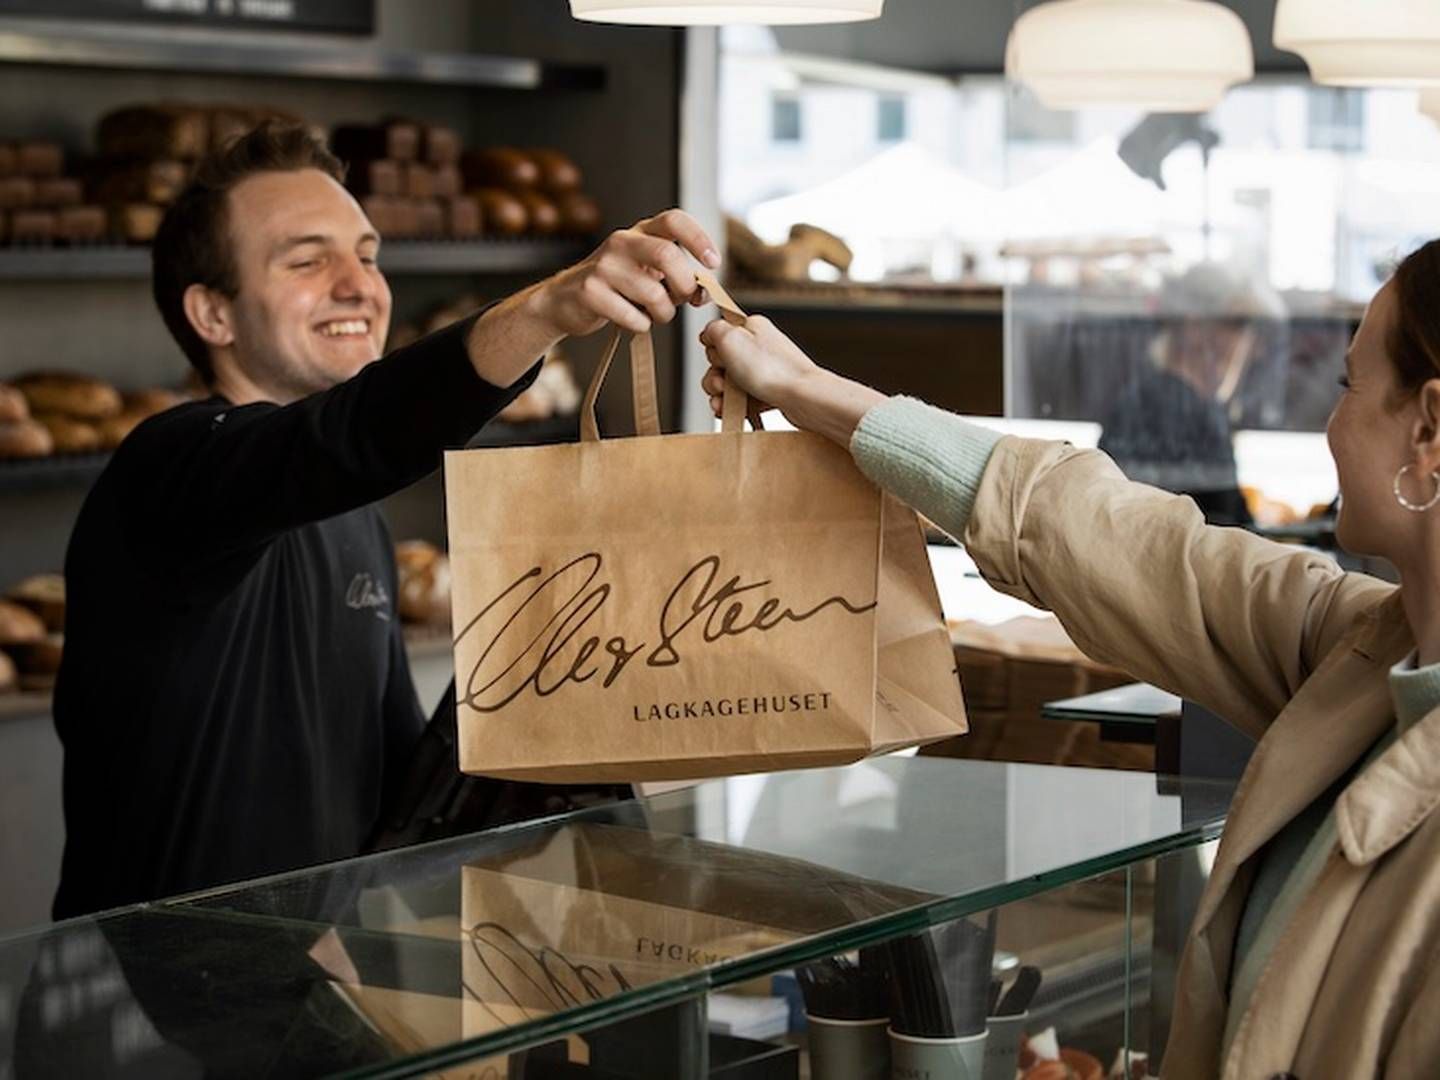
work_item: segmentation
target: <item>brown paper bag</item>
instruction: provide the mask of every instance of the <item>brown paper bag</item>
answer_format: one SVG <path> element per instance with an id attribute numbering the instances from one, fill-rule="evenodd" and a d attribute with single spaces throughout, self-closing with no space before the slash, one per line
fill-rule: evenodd
<path id="1" fill-rule="evenodd" d="M 967 730 L 953 655 L 915 514 L 868 482 L 843 449 L 811 433 L 742 431 L 748 402 L 736 388 L 727 388 L 722 434 L 659 435 L 653 353 L 648 335 L 630 340 L 637 438 L 600 440 L 593 405 L 621 339 L 616 333 L 586 395 L 579 444 L 450 452 L 446 464 L 461 770 L 498 777 L 549 782 L 620 782 L 693 778 L 848 763 L 866 756 L 961 734 Z"/>

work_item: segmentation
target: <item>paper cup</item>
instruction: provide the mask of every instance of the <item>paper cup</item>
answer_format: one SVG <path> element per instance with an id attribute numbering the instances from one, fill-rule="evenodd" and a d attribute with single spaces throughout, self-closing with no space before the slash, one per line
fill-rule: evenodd
<path id="1" fill-rule="evenodd" d="M 1017 1068 L 1020 1046 L 1028 1016 L 1027 1012 L 1019 1015 L 990 1017 L 987 1021 L 987 1039 L 984 1052 L 984 1062 L 982 1080 L 1014 1080 Z"/>
<path id="2" fill-rule="evenodd" d="M 810 1075 L 813 1080 L 890 1080 L 890 1047 L 887 1030 L 888 1019 L 848 1020 L 817 1017 L 807 1013 L 807 1025 L 810 1053 Z"/>
<path id="3" fill-rule="evenodd" d="M 889 1033 L 891 1056 L 891 1080 L 983 1080 L 986 1032 L 960 1038 L 924 1038 L 900 1034 L 891 1029 Z"/>

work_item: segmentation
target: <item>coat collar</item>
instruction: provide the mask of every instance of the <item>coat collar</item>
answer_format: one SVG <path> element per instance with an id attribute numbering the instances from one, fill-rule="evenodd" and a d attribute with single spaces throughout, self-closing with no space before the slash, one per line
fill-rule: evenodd
<path id="1" fill-rule="evenodd" d="M 1401 842 L 1440 805 L 1440 706 L 1409 728 L 1347 787 L 1336 804 L 1337 824 L 1341 848 L 1349 862 L 1356 866 L 1367 866 Z"/>

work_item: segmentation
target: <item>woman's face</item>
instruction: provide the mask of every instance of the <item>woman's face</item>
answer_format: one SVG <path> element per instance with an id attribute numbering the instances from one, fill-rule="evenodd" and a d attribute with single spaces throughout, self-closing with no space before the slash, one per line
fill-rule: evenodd
<path id="1" fill-rule="evenodd" d="M 1342 391 L 1327 427 L 1328 442 L 1337 467 L 1341 499 L 1336 539 L 1350 553 L 1381 557 L 1403 567 L 1408 553 L 1424 542 L 1421 530 L 1423 515 L 1405 510 L 1394 497 L 1395 475 L 1404 465 L 1416 463 L 1415 437 L 1420 412 L 1414 395 L 1401 394 L 1395 369 L 1385 349 L 1390 328 L 1398 310 L 1392 284 L 1385 285 L 1372 300 L 1346 356 L 1346 375 L 1342 381 Z M 1417 467 L 1402 477 L 1401 491 L 1411 503 L 1426 503 L 1435 492 L 1434 483 Z"/>

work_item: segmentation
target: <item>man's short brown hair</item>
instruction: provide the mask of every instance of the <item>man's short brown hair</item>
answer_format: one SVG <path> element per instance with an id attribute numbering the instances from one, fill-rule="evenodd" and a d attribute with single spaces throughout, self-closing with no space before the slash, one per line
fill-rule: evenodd
<path id="1" fill-rule="evenodd" d="M 247 177 L 262 173 L 317 169 L 343 183 L 346 168 L 308 128 L 288 122 L 267 121 L 200 162 L 193 178 L 167 211 L 159 228 L 152 251 L 153 297 L 171 334 L 207 384 L 213 382 L 213 369 L 208 347 L 189 322 L 184 309 L 184 294 L 191 284 L 200 284 L 232 298 L 239 292 L 238 273 L 228 227 L 228 193 Z"/>

